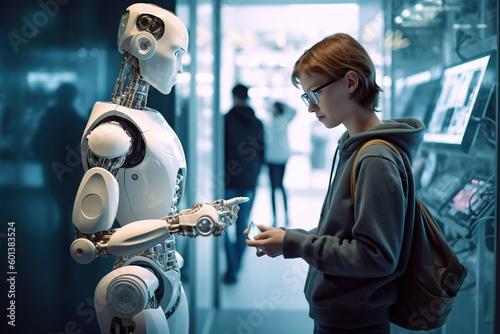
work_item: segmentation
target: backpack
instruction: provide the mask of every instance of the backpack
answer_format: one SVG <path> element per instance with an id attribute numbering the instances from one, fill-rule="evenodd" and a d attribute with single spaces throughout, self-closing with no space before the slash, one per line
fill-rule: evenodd
<path id="1" fill-rule="evenodd" d="M 416 197 L 414 228 L 410 255 L 406 269 L 398 279 L 397 300 L 389 309 L 389 321 L 406 329 L 419 331 L 434 329 L 442 326 L 446 321 L 458 292 L 467 274 L 466 268 L 461 264 L 452 248 L 447 242 L 438 224 L 426 206 Z M 379 144 L 387 146 L 403 159 L 398 150 L 391 144 L 385 140 L 375 139 L 364 143 L 356 155 L 351 173 L 351 198 L 354 206 L 355 177 L 354 170 L 358 157 L 362 150 L 371 145 Z"/>

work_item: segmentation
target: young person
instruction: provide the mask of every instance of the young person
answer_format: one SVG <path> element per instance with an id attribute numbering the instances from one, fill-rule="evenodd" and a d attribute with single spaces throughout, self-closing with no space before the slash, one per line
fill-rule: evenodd
<path id="1" fill-rule="evenodd" d="M 286 258 L 302 258 L 310 265 L 304 291 L 310 309 L 309 314 L 315 324 L 314 334 L 344 333 L 347 328 L 352 333 L 386 334 L 390 332 L 388 309 L 396 300 L 397 279 L 402 273 L 408 261 L 413 225 L 415 192 L 411 170 L 411 160 L 422 140 L 424 125 L 416 119 L 407 119 L 380 121 L 375 112 L 381 88 L 376 84 L 374 65 L 364 48 L 351 36 L 340 33 L 325 38 L 306 51 L 295 63 L 292 75 L 294 85 L 304 90 L 302 97 L 310 113 L 328 128 L 334 128 L 343 123 L 347 130 L 340 138 L 334 160 L 330 182 L 321 212 L 318 226 L 311 230 L 275 228 L 263 225 L 258 225 L 262 232 L 252 240 L 246 241 L 249 246 L 257 247 L 257 256 L 267 255 L 273 257 L 282 255 Z M 373 145 L 363 150 L 356 163 L 354 173 L 356 177 L 354 203 L 351 198 L 351 172 L 356 154 L 364 143 L 374 138 L 387 140 L 397 148 L 403 159 L 385 145 Z"/>

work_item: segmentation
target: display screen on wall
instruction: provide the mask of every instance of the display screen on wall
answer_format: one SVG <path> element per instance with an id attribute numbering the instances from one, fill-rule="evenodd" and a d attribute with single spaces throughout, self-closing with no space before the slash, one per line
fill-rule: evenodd
<path id="1" fill-rule="evenodd" d="M 465 151 L 469 150 L 478 132 L 479 122 L 484 115 L 494 87 L 495 74 L 494 57 L 492 53 L 460 64 L 446 68 L 443 73 L 440 90 L 424 136 L 424 141 L 433 143 L 457 146 Z"/>

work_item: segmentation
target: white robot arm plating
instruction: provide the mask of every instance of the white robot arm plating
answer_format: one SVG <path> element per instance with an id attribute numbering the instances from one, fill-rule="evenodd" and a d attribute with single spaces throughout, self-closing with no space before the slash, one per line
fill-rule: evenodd
<path id="1" fill-rule="evenodd" d="M 105 230 L 110 229 L 116 216 L 118 207 L 119 193 L 118 183 L 113 174 L 111 173 L 122 165 L 126 154 L 130 151 L 131 143 L 131 139 L 122 127 L 114 123 L 105 123 L 95 128 L 87 137 L 89 148 L 89 160 L 92 160 L 95 167 L 88 170 L 83 178 L 75 200 L 73 215 L 73 222 L 76 228 L 82 233 L 91 234 Z M 111 172 L 104 168 L 108 168 Z"/>

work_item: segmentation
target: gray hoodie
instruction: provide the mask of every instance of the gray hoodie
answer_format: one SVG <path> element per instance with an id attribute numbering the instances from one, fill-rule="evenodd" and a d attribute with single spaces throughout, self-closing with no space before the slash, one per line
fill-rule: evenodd
<path id="1" fill-rule="evenodd" d="M 328 190 L 321 213 L 318 227 L 310 231 L 298 229 L 287 229 L 284 237 L 283 254 L 285 258 L 302 258 L 310 265 L 304 291 L 310 306 L 310 316 L 318 324 L 331 327 L 352 328 L 380 324 L 389 321 L 388 307 L 396 301 L 396 279 L 401 275 L 408 261 L 414 220 L 415 191 L 411 168 L 411 161 L 422 140 L 424 128 L 423 123 L 415 119 L 388 120 L 364 132 L 350 137 L 346 131 L 340 139 L 336 156 L 339 160 L 336 175 Z M 356 179 L 355 208 L 351 200 L 350 179 L 355 155 L 361 145 L 371 139 L 385 139 L 396 145 L 403 157 L 403 162 L 388 146 L 374 145 L 365 149 L 358 158 L 355 170 Z"/>

